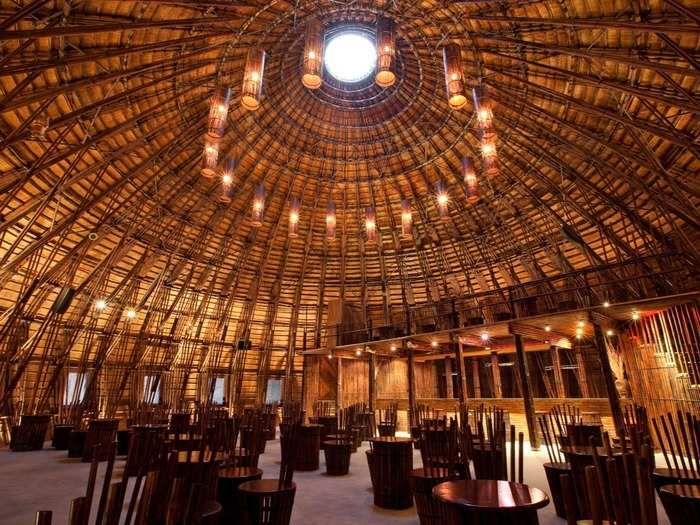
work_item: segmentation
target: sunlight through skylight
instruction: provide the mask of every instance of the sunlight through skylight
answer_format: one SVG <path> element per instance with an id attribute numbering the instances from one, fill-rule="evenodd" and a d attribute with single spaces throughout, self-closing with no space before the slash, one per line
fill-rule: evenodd
<path id="1" fill-rule="evenodd" d="M 362 34 L 352 31 L 346 31 L 332 37 L 326 44 L 324 54 L 325 67 L 330 75 L 343 82 L 355 82 L 365 79 L 373 73 L 376 63 L 376 50 L 374 42 Z"/>

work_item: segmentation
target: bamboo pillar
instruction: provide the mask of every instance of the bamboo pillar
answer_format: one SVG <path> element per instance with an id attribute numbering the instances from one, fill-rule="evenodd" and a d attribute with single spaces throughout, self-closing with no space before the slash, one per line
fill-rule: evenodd
<path id="1" fill-rule="evenodd" d="M 529 372 L 527 364 L 521 335 L 514 333 L 514 339 L 516 351 L 516 357 L 517 371 L 520 377 L 520 381 L 530 444 L 532 450 L 539 450 L 539 437 L 537 432 L 534 401 L 531 388 Z"/>
<path id="2" fill-rule="evenodd" d="M 454 399 L 454 393 L 452 377 L 452 356 L 447 356 L 444 361 L 445 365 L 446 394 L 447 399 Z"/>
<path id="3" fill-rule="evenodd" d="M 582 352 L 580 348 L 576 348 L 574 352 L 575 352 L 575 356 L 577 365 L 577 373 L 576 375 L 578 380 L 582 398 L 589 398 L 591 397 L 587 378 L 587 374 L 585 364 L 585 360 Z"/>
<path id="4" fill-rule="evenodd" d="M 464 404 L 468 396 L 466 377 L 466 372 L 462 344 L 459 340 L 455 347 L 456 358 L 459 389 L 459 398 L 460 404 Z"/>
<path id="5" fill-rule="evenodd" d="M 479 371 L 479 365 L 477 357 L 472 357 L 472 372 L 474 391 L 474 398 L 481 398 L 481 393 Z"/>
<path id="6" fill-rule="evenodd" d="M 618 392 L 615 386 L 615 380 L 610 363 L 604 340 L 603 332 L 598 320 L 591 318 L 594 330 L 594 335 L 595 345 L 600 362 L 601 370 L 605 383 L 612 414 L 618 437 L 622 438 L 624 435 L 624 425 L 622 412 Z"/>
<path id="7" fill-rule="evenodd" d="M 336 398 L 336 413 L 343 408 L 342 387 L 343 389 L 343 373 L 342 358 L 338 356 L 337 365 Z"/>
<path id="8" fill-rule="evenodd" d="M 414 413 L 415 405 L 415 381 L 414 358 L 413 351 L 412 347 L 407 349 L 408 365 L 408 397 L 409 419 L 411 426 L 413 423 L 412 418 Z"/>
<path id="9" fill-rule="evenodd" d="M 369 352 L 368 383 L 368 400 L 369 408 L 370 412 L 374 412 L 376 404 L 376 356 L 374 352 Z"/>
<path id="10" fill-rule="evenodd" d="M 498 356 L 497 352 L 492 351 L 490 356 L 491 362 L 491 368 L 493 383 L 493 390 L 495 398 L 502 398 L 502 390 L 501 377 Z"/>
<path id="11" fill-rule="evenodd" d="M 552 363 L 556 396 L 559 398 L 565 398 L 566 396 L 565 388 L 563 378 L 561 366 L 561 362 L 559 349 L 556 345 L 551 345 L 550 350 L 552 359 Z"/>

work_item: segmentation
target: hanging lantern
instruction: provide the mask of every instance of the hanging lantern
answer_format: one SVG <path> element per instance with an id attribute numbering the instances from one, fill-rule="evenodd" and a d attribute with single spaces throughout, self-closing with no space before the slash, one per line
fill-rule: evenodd
<path id="1" fill-rule="evenodd" d="M 220 87 L 215 92 L 210 101 L 210 109 L 208 121 L 208 135 L 214 138 L 221 138 L 224 136 L 231 95 L 231 91 L 229 87 Z"/>
<path id="2" fill-rule="evenodd" d="M 372 207 L 367 207 L 365 210 L 365 216 L 366 240 L 367 243 L 372 243 L 372 244 L 376 242 L 376 218 L 374 210 Z"/>
<path id="3" fill-rule="evenodd" d="M 201 173 L 204 177 L 211 178 L 215 177 L 217 173 L 217 166 L 219 151 L 219 140 L 206 135 L 202 162 Z"/>
<path id="4" fill-rule="evenodd" d="M 245 65 L 242 89 L 242 94 L 241 103 L 244 108 L 251 111 L 259 109 L 262 92 L 263 77 L 266 54 L 262 49 L 254 48 L 249 49 Z"/>
<path id="5" fill-rule="evenodd" d="M 396 76 L 393 70 L 394 66 L 395 46 L 395 23 L 390 19 L 379 15 L 377 22 L 376 34 L 377 54 L 377 71 L 375 77 L 376 84 L 383 88 L 387 88 L 395 84 Z"/>
<path id="6" fill-rule="evenodd" d="M 231 202 L 234 190 L 234 176 L 236 163 L 234 159 L 229 159 L 225 161 L 222 171 L 221 180 L 221 192 L 218 200 L 223 203 L 229 203 Z"/>
<path id="7" fill-rule="evenodd" d="M 297 198 L 293 198 L 290 204 L 289 214 L 288 233 L 290 238 L 294 238 L 298 237 L 299 224 L 300 214 L 300 204 Z"/>
<path id="8" fill-rule="evenodd" d="M 483 134 L 481 142 L 481 149 L 483 168 L 484 172 L 488 175 L 494 175 L 498 173 L 498 161 L 496 145 L 496 134 Z"/>
<path id="9" fill-rule="evenodd" d="M 493 131 L 493 114 L 494 104 L 492 99 L 488 95 L 484 86 L 480 86 L 473 89 L 473 102 L 479 128 L 486 133 Z"/>
<path id="10" fill-rule="evenodd" d="M 449 196 L 442 182 L 438 182 L 436 186 L 436 205 L 440 219 L 445 220 L 449 220 L 449 211 L 448 206 L 449 200 Z"/>
<path id="11" fill-rule="evenodd" d="M 313 20 L 307 25 L 302 72 L 302 84 L 309 89 L 316 89 L 320 88 L 322 81 L 323 52 L 324 42 L 323 26 L 319 20 Z"/>
<path id="12" fill-rule="evenodd" d="M 470 203 L 475 203 L 478 199 L 478 180 L 472 161 L 467 157 L 462 157 L 462 171 L 463 179 L 466 189 L 467 201 Z"/>
<path id="13" fill-rule="evenodd" d="M 265 192 L 264 185 L 261 183 L 258 187 L 255 193 L 253 200 L 251 212 L 251 222 L 252 226 L 257 227 L 262 226 L 262 222 L 263 218 L 265 201 Z"/>
<path id="14" fill-rule="evenodd" d="M 335 240 L 336 222 L 336 208 L 334 203 L 331 200 L 328 204 L 326 216 L 326 238 L 329 240 Z"/>
<path id="15" fill-rule="evenodd" d="M 410 204 L 407 199 L 403 199 L 401 205 L 402 211 L 401 215 L 402 235 L 404 238 L 408 238 L 412 237 L 412 213 L 411 209 Z"/>
<path id="16" fill-rule="evenodd" d="M 455 110 L 463 108 L 467 102 L 467 97 L 465 93 L 464 80 L 460 46 L 456 44 L 448 44 L 443 49 L 443 57 L 447 97 L 450 107 Z"/>

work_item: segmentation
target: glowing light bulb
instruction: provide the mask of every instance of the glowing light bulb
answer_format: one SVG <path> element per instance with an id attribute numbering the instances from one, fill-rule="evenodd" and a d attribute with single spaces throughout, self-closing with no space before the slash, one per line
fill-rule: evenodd
<path id="1" fill-rule="evenodd" d="M 614 331 L 612 330 L 607 330 L 606 333 L 607 336 L 612 336 L 614 335 Z"/>
<path id="2" fill-rule="evenodd" d="M 361 356 L 361 352 L 362 353 L 360 349 L 357 349 L 355 353 L 357 357 Z"/>
<path id="3" fill-rule="evenodd" d="M 395 345 L 391 345 L 390 349 L 393 353 L 394 352 L 396 351 L 396 347 Z"/>
<path id="4" fill-rule="evenodd" d="M 580 329 L 581 328 L 584 326 L 584 322 L 580 320 L 581 321 L 578 321 L 577 325 Z"/>
<path id="5" fill-rule="evenodd" d="M 488 341 L 489 337 L 488 333 L 482 333 L 481 336 L 480 335 L 482 341 Z"/>
<path id="6" fill-rule="evenodd" d="M 227 185 L 232 183 L 232 178 L 230 174 L 224 174 L 222 177 L 222 182 Z"/>
<path id="7" fill-rule="evenodd" d="M 544 328 L 544 329 L 546 332 L 550 332 L 551 331 L 551 327 L 550 325 L 546 325 Z"/>
<path id="8" fill-rule="evenodd" d="M 431 342 L 431 346 L 434 348 L 438 346 L 438 345 L 437 341 L 434 340 Z"/>
<path id="9" fill-rule="evenodd" d="M 635 321 L 640 319 L 640 315 L 639 312 L 635 311 L 632 314 L 632 319 L 635 320 Z"/>
<path id="10" fill-rule="evenodd" d="M 482 150 L 482 154 L 485 156 L 490 156 L 495 154 L 495 146 L 493 143 L 489 142 L 484 142 L 486 143 L 483 143 L 481 148 Z"/>
<path id="11" fill-rule="evenodd" d="M 127 310 L 126 314 L 129 319 L 131 319 L 135 318 L 136 314 L 136 311 L 132 309 L 128 309 L 130 310 Z"/>
<path id="12" fill-rule="evenodd" d="M 604 301 L 603 303 L 603 307 L 608 308 L 610 305 L 611 304 L 607 301 Z"/>
<path id="13" fill-rule="evenodd" d="M 438 204 L 442 206 L 446 205 L 448 202 L 448 195 L 446 193 L 442 193 L 437 196 L 438 201 Z"/>
<path id="14" fill-rule="evenodd" d="M 293 211 L 291 212 L 290 213 L 290 221 L 293 222 L 298 222 L 299 218 L 299 216 L 298 212 L 294 211 Z"/>
<path id="15" fill-rule="evenodd" d="M 308 52 L 308 58 L 312 60 L 316 58 L 316 54 L 313 50 Z"/>
<path id="16" fill-rule="evenodd" d="M 95 303 L 95 308 L 98 310 L 104 310 L 107 306 L 107 302 L 103 299 L 98 299 Z"/>
<path id="17" fill-rule="evenodd" d="M 251 75 L 251 80 L 255 82 L 257 82 L 259 79 L 259 74 L 256 72 L 252 72 Z"/>

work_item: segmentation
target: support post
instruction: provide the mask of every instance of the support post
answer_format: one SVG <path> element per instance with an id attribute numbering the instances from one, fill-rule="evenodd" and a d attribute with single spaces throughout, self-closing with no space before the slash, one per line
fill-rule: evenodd
<path id="1" fill-rule="evenodd" d="M 445 375 L 446 387 L 446 398 L 450 399 L 454 399 L 454 392 L 452 376 L 452 356 L 446 356 L 444 362 Z"/>
<path id="2" fill-rule="evenodd" d="M 413 349 L 409 347 L 404 342 L 404 346 L 407 347 L 408 375 L 408 394 L 409 416 L 409 425 L 413 425 L 414 421 L 413 421 L 415 405 L 415 379 L 414 360 Z"/>
<path id="3" fill-rule="evenodd" d="M 493 383 L 493 390 L 495 398 L 502 398 L 502 390 L 501 377 L 498 356 L 497 352 L 492 351 L 490 356 L 491 362 L 491 367 Z"/>
<path id="4" fill-rule="evenodd" d="M 565 398 L 566 396 L 565 388 L 561 366 L 561 362 L 559 349 L 556 345 L 551 345 L 550 348 L 551 355 L 556 396 L 559 398 Z"/>
<path id="5" fill-rule="evenodd" d="M 336 396 L 336 415 L 343 407 L 342 388 L 343 390 L 343 371 L 342 358 L 338 356 L 337 361 L 337 378 L 336 387 L 337 391 Z"/>
<path id="6" fill-rule="evenodd" d="M 618 437 L 622 439 L 624 435 L 624 424 L 622 411 L 618 392 L 615 386 L 615 380 L 610 363 L 601 326 L 599 321 L 591 316 L 591 321 L 593 325 L 595 345 L 601 366 L 601 370 L 605 383 L 613 419 Z"/>
<path id="7" fill-rule="evenodd" d="M 472 372 L 474 392 L 474 398 L 481 398 L 480 378 L 479 371 L 479 363 L 477 357 L 472 357 Z"/>
<path id="8" fill-rule="evenodd" d="M 370 352 L 369 355 L 368 385 L 368 400 L 369 408 L 370 412 L 374 412 L 376 404 L 376 356 L 374 352 Z"/>
<path id="9" fill-rule="evenodd" d="M 577 378 L 578 380 L 582 398 L 590 398 L 590 391 L 588 383 L 585 363 L 585 359 L 582 352 L 580 347 L 578 347 L 574 350 L 577 366 Z"/>
<path id="10" fill-rule="evenodd" d="M 455 348 L 459 389 L 459 398 L 460 404 L 464 404 L 468 396 L 466 377 L 466 371 L 463 352 L 463 344 L 458 340 Z"/>
<path id="11" fill-rule="evenodd" d="M 532 450 L 539 450 L 539 437 L 537 432 L 534 401 L 531 388 L 529 372 L 527 364 L 521 335 L 514 333 L 514 338 L 516 353 L 517 372 L 519 374 L 524 406 L 530 444 Z"/>

